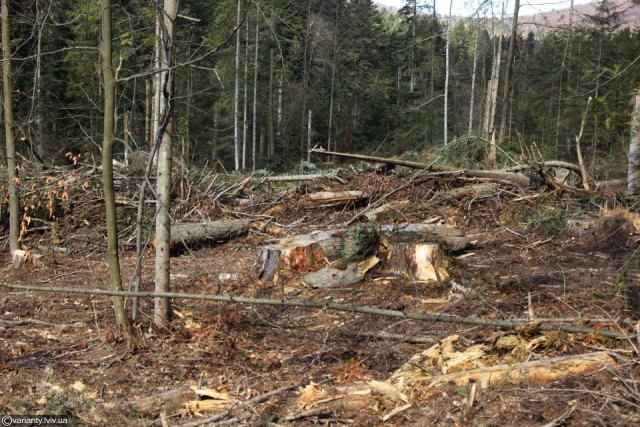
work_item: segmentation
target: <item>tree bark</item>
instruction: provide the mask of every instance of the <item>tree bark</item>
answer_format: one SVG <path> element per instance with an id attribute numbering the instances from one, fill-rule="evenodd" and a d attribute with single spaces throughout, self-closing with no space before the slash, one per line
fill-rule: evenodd
<path id="1" fill-rule="evenodd" d="M 234 102 L 234 162 L 236 171 L 240 169 L 240 152 L 239 129 L 239 115 L 240 79 L 240 37 L 241 33 L 240 29 L 241 17 L 241 0 L 237 0 L 236 39 L 235 68 L 235 79 Z"/>
<path id="2" fill-rule="evenodd" d="M 108 243 L 108 258 L 110 282 L 112 291 L 122 291 L 121 273 L 119 261 L 117 219 L 114 184 L 113 179 L 113 149 L 115 141 L 114 131 L 115 121 L 115 91 L 116 83 L 112 63 L 112 37 L 111 0 L 102 0 L 101 59 L 101 64 L 104 83 L 104 104 L 102 170 Z M 121 332 L 130 345 L 132 341 L 131 326 L 125 310 L 124 298 L 120 296 L 112 296 L 116 322 Z"/>
<path id="3" fill-rule="evenodd" d="M 256 4 L 256 17 L 255 38 L 254 61 L 253 102 L 252 134 L 252 170 L 256 171 L 256 156 L 257 134 L 257 99 L 258 77 L 258 64 L 259 42 L 259 7 L 257 2 Z"/>
<path id="4" fill-rule="evenodd" d="M 503 105 L 499 141 L 501 142 L 504 140 L 505 130 L 507 126 L 507 117 L 510 110 L 509 106 L 510 104 L 510 94 L 512 86 L 511 82 L 512 78 L 512 73 L 514 58 L 515 46 L 517 42 L 517 31 L 520 0 L 515 0 L 513 17 L 512 22 L 511 37 L 508 54 L 504 80 L 503 95 Z"/>
<path id="5" fill-rule="evenodd" d="M 476 80 L 477 62 L 477 58 L 479 39 L 480 26 L 476 22 L 476 30 L 474 47 L 474 55 L 472 77 L 469 112 L 469 118 L 468 133 L 471 134 L 473 130 L 474 107 L 475 93 Z M 475 19 L 478 21 L 478 18 Z"/>
<path id="6" fill-rule="evenodd" d="M 248 75 L 249 51 L 249 19 L 247 19 L 246 25 L 246 29 L 244 67 L 243 96 L 243 129 L 242 152 L 242 169 L 246 169 L 247 165 L 247 150 L 248 128 Z"/>
<path id="7" fill-rule="evenodd" d="M 175 22 L 178 7 L 177 0 L 165 0 L 162 16 L 162 31 L 160 67 L 165 70 L 159 73 L 158 83 L 161 84 L 164 110 L 162 114 L 163 125 L 159 131 L 161 135 L 161 143 L 159 148 L 156 189 L 157 198 L 156 215 L 156 242 L 155 275 L 155 288 L 157 292 L 166 292 L 170 290 L 170 250 L 171 222 L 170 218 L 172 150 L 174 125 L 173 120 L 173 108 L 174 72 L 172 68 L 175 62 Z M 156 298 L 154 310 L 154 323 L 159 327 L 165 327 L 169 321 L 169 300 L 165 298 Z"/>
<path id="8" fill-rule="evenodd" d="M 630 196 L 636 194 L 640 185 L 640 89 L 636 89 L 634 107 L 631 120 L 631 139 L 629 148 L 628 161 L 627 190 L 627 195 Z"/>
<path id="9" fill-rule="evenodd" d="M 448 141 L 448 93 L 449 87 L 450 65 L 450 31 L 452 16 L 452 8 L 453 0 L 450 0 L 449 15 L 447 26 L 447 31 L 446 35 L 447 39 L 446 44 L 446 63 L 445 80 L 444 103 L 444 145 L 447 145 Z"/>
<path id="10" fill-rule="evenodd" d="M 1 7 L 2 31 L 2 63 L 5 131 L 7 162 L 7 184 L 9 192 L 9 220 L 10 224 L 9 244 L 11 252 L 19 249 L 20 211 L 16 175 L 16 156 L 14 126 L 13 99 L 13 84 L 11 72 L 11 49 L 10 28 L 8 0 L 2 0 Z"/>
<path id="11" fill-rule="evenodd" d="M 252 222 L 247 220 L 239 220 L 227 220 L 211 221 L 203 223 L 184 223 L 172 224 L 170 244 L 171 249 L 179 249 L 186 246 L 188 248 L 194 245 L 202 244 L 204 242 L 214 242 L 231 239 L 247 233 Z M 155 235 L 152 243 L 155 247 L 157 243 Z"/>

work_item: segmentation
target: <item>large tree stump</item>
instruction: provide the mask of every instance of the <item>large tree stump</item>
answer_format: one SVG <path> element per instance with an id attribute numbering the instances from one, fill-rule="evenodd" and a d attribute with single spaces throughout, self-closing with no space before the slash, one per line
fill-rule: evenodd
<path id="1" fill-rule="evenodd" d="M 439 243 L 425 239 L 426 236 L 419 233 L 404 233 L 400 234 L 390 234 L 382 235 L 380 239 L 380 248 L 381 256 L 385 261 L 385 269 L 394 274 L 401 275 L 413 279 L 424 281 L 441 281 L 447 279 L 449 276 L 445 266 L 445 257 L 444 252 Z"/>
<path id="2" fill-rule="evenodd" d="M 315 265 L 324 266 L 328 261 L 332 261 L 340 258 L 346 234 L 339 231 L 331 232 L 323 231 L 313 234 L 295 236 L 291 238 L 282 239 L 275 244 L 265 245 L 259 249 L 254 268 L 260 280 L 265 281 L 273 280 L 278 270 L 284 268 L 295 271 L 304 272 Z"/>
<path id="3" fill-rule="evenodd" d="M 194 245 L 203 244 L 207 242 L 214 242 L 232 239 L 248 232 L 252 221 L 246 220 L 232 219 L 234 220 L 223 220 L 200 223 L 180 223 L 171 225 L 171 236 L 170 245 L 172 250 L 180 249 L 184 247 L 189 248 Z M 155 248 L 155 234 L 151 243 Z"/>

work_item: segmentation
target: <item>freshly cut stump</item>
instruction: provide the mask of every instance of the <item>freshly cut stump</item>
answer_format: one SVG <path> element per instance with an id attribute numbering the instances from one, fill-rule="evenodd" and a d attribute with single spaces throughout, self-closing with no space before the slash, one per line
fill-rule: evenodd
<path id="1" fill-rule="evenodd" d="M 254 268 L 260 280 L 265 281 L 273 280 L 278 270 L 283 268 L 299 272 L 303 272 L 318 264 L 324 266 L 327 262 L 340 258 L 345 239 L 344 234 L 338 231 L 334 232 L 323 231 L 313 234 L 296 236 L 278 241 L 278 243 L 263 246 L 259 249 Z"/>
<path id="2" fill-rule="evenodd" d="M 421 281 L 441 281 L 447 279 L 449 275 L 446 269 L 446 258 L 443 250 L 440 244 L 425 239 L 426 236 L 419 233 L 405 233 L 399 234 L 381 235 L 381 251 L 384 255 L 385 265 L 385 269 L 394 274 Z"/>

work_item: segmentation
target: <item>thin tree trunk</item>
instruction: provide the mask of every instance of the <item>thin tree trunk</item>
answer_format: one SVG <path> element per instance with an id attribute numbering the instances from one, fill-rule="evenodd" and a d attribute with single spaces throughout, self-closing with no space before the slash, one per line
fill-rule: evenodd
<path id="1" fill-rule="evenodd" d="M 10 28 L 8 0 L 2 0 L 1 7 L 2 31 L 2 66 L 3 82 L 5 139 L 7 159 L 7 185 L 9 192 L 9 218 L 10 226 L 9 243 L 11 251 L 20 250 L 19 243 L 20 216 L 19 201 L 17 189 L 16 168 L 16 159 L 14 125 L 13 100 L 13 86 L 11 66 L 11 49 Z"/>
<path id="2" fill-rule="evenodd" d="M 267 120 L 268 128 L 268 157 L 271 158 L 275 155 L 274 126 L 273 123 L 273 96 L 274 74 L 274 50 L 272 47 L 270 50 L 270 63 L 269 86 L 268 109 L 268 122 Z"/>
<path id="3" fill-rule="evenodd" d="M 310 64 L 310 59 L 307 57 L 309 53 L 309 42 L 312 24 L 311 21 L 311 0 L 308 0 L 307 17 L 306 27 L 304 39 L 303 62 L 303 81 L 301 118 L 300 127 L 300 158 L 304 160 L 304 147 L 305 143 L 304 139 L 305 133 L 305 123 L 308 81 L 308 77 Z"/>
<path id="4" fill-rule="evenodd" d="M 634 108 L 631 121 L 631 139 L 629 148 L 628 159 L 627 194 L 629 196 L 635 195 L 640 187 L 640 89 L 636 89 L 635 96 Z"/>
<path id="5" fill-rule="evenodd" d="M 173 107 L 174 73 L 172 68 L 175 62 L 175 21 L 177 14 L 177 0 L 165 0 L 162 17 L 162 44 L 160 65 L 163 70 L 159 75 L 159 81 L 163 88 L 162 92 L 164 109 L 162 113 L 162 125 L 159 130 L 161 137 L 158 159 L 156 191 L 157 195 L 156 218 L 156 241 L 155 286 L 156 292 L 166 292 L 170 290 L 170 241 L 171 231 L 170 227 L 171 179 L 172 149 L 174 124 L 173 123 Z M 165 298 L 155 298 L 154 323 L 159 327 L 165 327 L 169 321 L 169 300 Z"/>
<path id="6" fill-rule="evenodd" d="M 276 143 L 280 144 L 282 140 L 282 134 L 283 112 L 283 86 L 282 75 L 280 75 L 278 79 L 278 90 L 277 111 L 277 115 L 276 138 Z"/>
<path id="7" fill-rule="evenodd" d="M 254 69 L 253 96 L 253 106 L 252 129 L 252 170 L 256 171 L 256 165 L 257 121 L 257 105 L 258 71 L 259 36 L 259 7 L 257 2 L 256 4 L 256 23 L 255 34 Z"/>
<path id="8" fill-rule="evenodd" d="M 415 74 L 416 62 L 415 56 L 416 42 L 415 44 L 416 36 L 416 32 L 417 10 L 417 0 L 414 0 L 413 5 L 412 30 L 412 42 L 410 74 L 410 86 L 409 88 L 411 93 L 413 93 L 415 89 L 415 84 L 416 78 Z"/>
<path id="9" fill-rule="evenodd" d="M 104 102 L 102 175 L 106 217 L 108 245 L 108 260 L 111 289 L 115 291 L 122 291 L 121 273 L 119 260 L 117 220 L 114 184 L 113 179 L 113 151 L 115 140 L 114 132 L 116 107 L 115 94 L 116 83 L 112 63 L 112 37 L 111 0 L 102 0 L 102 16 L 101 65 L 104 82 Z M 130 345 L 132 341 L 131 325 L 126 313 L 123 297 L 113 296 L 113 302 L 116 322 L 123 335 Z M 8 40 L 8 30 L 6 35 L 3 28 L 3 41 Z M 3 17 L 5 12 L 6 0 L 3 3 Z"/>
<path id="10" fill-rule="evenodd" d="M 559 155 L 559 140 L 562 106 L 563 81 L 565 68 L 566 68 L 566 62 L 573 32 L 574 1 L 572 0 L 571 1 L 569 19 L 569 26 L 564 48 L 563 56 L 560 69 L 560 78 L 558 88 L 558 108 L 556 120 L 556 132 L 555 139 L 556 155 Z"/>
<path id="11" fill-rule="evenodd" d="M 477 55 L 479 40 L 479 24 L 476 29 L 474 48 L 474 55 L 472 76 L 471 93 L 470 97 L 469 118 L 468 132 L 471 133 L 473 130 L 474 106 L 475 96 L 475 88 L 477 65 Z"/>
<path id="12" fill-rule="evenodd" d="M 310 162 L 311 160 L 311 152 L 312 130 L 312 110 L 308 110 L 308 119 L 307 140 L 307 161 Z"/>
<path id="13" fill-rule="evenodd" d="M 240 46 L 241 42 L 240 39 L 241 33 L 240 29 L 241 17 L 241 0 L 237 0 L 237 16 L 236 25 L 237 29 L 236 38 L 235 69 L 235 79 L 234 102 L 234 157 L 235 169 L 236 171 L 240 169 L 240 152 L 239 129 L 239 108 L 240 86 Z"/>
<path id="14" fill-rule="evenodd" d="M 246 169 L 247 165 L 246 159 L 247 155 L 248 124 L 248 89 L 247 85 L 248 77 L 249 48 L 249 20 L 247 19 L 246 27 L 245 48 L 245 58 L 243 90 L 244 95 L 243 114 L 243 130 L 242 153 L 242 169 Z"/>
<path id="15" fill-rule="evenodd" d="M 514 8 L 514 12 L 512 20 L 511 38 L 509 48 L 504 79 L 503 98 L 503 103 L 499 141 L 503 141 L 505 133 L 505 129 L 508 123 L 507 118 L 510 108 L 510 92 L 512 88 L 511 79 L 512 81 L 512 74 L 515 50 L 515 47 L 517 43 L 517 31 L 520 0 L 515 0 Z"/>
<path id="16" fill-rule="evenodd" d="M 446 47 L 446 62 L 445 81 L 444 104 L 444 145 L 447 145 L 448 141 L 448 91 L 449 87 L 450 65 L 450 31 L 452 15 L 452 8 L 453 0 L 450 0 L 449 17 L 447 25 L 447 31 L 446 38 L 447 36 Z"/>
<path id="17" fill-rule="evenodd" d="M 333 119 L 334 101 L 335 81 L 337 61 L 337 44 L 338 34 L 339 12 L 339 4 L 336 4 L 336 14 L 334 27 L 333 42 L 333 57 L 331 81 L 330 96 L 329 115 L 327 143 L 327 150 L 331 150 Z"/>

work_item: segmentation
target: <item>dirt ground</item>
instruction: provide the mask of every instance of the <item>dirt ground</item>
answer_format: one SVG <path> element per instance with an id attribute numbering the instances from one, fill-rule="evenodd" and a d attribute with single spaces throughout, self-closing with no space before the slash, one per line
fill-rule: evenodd
<path id="1" fill-rule="evenodd" d="M 570 375 L 553 382 L 526 381 L 518 384 L 497 384 L 477 392 L 471 405 L 467 402 L 470 388 L 447 384 L 428 396 L 415 392 L 411 406 L 384 422 L 381 417 L 392 409 L 381 404 L 359 411 L 336 408 L 303 415 L 295 403 L 300 390 L 312 383 L 329 388 L 386 379 L 413 356 L 452 334 L 460 335 L 460 347 L 489 342 L 503 332 L 493 327 L 409 320 L 314 309 L 217 303 L 194 300 L 173 300 L 171 328 L 159 330 L 152 325 L 153 300 L 141 298 L 134 350 L 128 348 L 116 331 L 109 297 L 24 291 L 0 286 L 0 414 L 71 414 L 74 425 L 161 425 L 159 412 L 145 416 L 121 407 L 125 403 L 187 385 L 210 388 L 243 401 L 286 386 L 296 386 L 259 403 L 242 406 L 209 425 L 290 426 L 307 425 L 479 426 L 640 425 L 640 381 L 636 338 L 611 339 L 596 335 L 534 330 L 530 335 L 551 337 L 552 344 L 527 355 L 534 359 L 607 350 L 619 355 L 617 366 L 585 374 Z M 446 191 L 475 183 L 459 177 L 433 175 L 397 177 L 365 172 L 341 174 L 344 184 L 327 178 L 300 184 L 258 184 L 236 188 L 219 184 L 194 186 L 173 213 L 182 222 L 229 217 L 264 219 L 264 212 L 289 235 L 336 228 L 355 217 L 368 205 L 316 206 L 303 196 L 313 191 L 358 189 L 367 192 L 372 203 L 399 188 L 384 201 L 410 201 L 384 221 L 398 224 L 437 221 L 482 236 L 476 246 L 448 255 L 449 280 L 437 283 L 425 283 L 372 270 L 361 283 L 330 289 L 313 289 L 292 278 L 274 283 L 261 283 L 252 268 L 259 246 L 278 238 L 258 229 L 232 241 L 192 248 L 171 259 L 172 287 L 177 292 L 336 302 L 415 312 L 440 313 L 496 319 L 526 319 L 532 314 L 538 319 L 631 332 L 640 313 L 629 308 L 627 291 L 619 275 L 638 247 L 633 231 L 576 236 L 564 231 L 567 218 L 597 217 L 606 197 L 577 191 L 536 188 L 525 190 L 498 183 L 494 192 L 482 195 L 452 195 Z M 0 258 L 2 282 L 47 287 L 108 288 L 106 240 L 100 214 L 102 207 L 85 193 L 70 196 L 54 227 L 28 233 L 25 244 L 36 257 L 16 268 L 6 248 Z M 136 204 L 120 203 L 123 280 L 127 289 L 137 259 L 131 241 Z M 167 425 L 187 425 L 214 415 L 216 411 L 198 414 L 176 411 L 166 414 Z M 149 250 L 143 259 L 143 290 L 153 291 L 153 254 Z"/>

